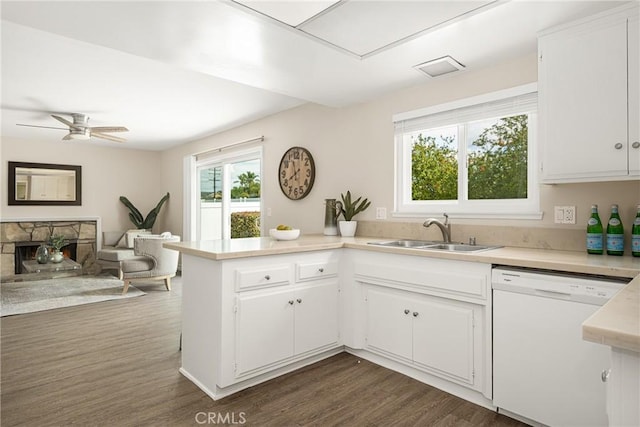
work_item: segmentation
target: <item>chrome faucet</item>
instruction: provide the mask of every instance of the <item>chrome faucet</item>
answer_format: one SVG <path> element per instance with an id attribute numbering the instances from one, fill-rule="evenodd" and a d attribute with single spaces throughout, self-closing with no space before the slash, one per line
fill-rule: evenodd
<path id="1" fill-rule="evenodd" d="M 426 228 L 434 224 L 439 227 L 442 233 L 444 242 L 449 244 L 451 241 L 451 225 L 448 221 L 448 216 L 445 212 L 443 215 L 445 218 L 444 224 L 439 220 L 434 218 L 430 218 L 426 220 L 422 225 Z"/>

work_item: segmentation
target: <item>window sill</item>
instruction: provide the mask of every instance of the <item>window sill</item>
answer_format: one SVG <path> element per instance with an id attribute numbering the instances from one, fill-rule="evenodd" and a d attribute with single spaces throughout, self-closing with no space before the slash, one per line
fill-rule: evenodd
<path id="1" fill-rule="evenodd" d="M 504 219 L 527 220 L 542 220 L 543 216 L 543 212 L 519 212 L 515 213 L 497 212 L 467 212 L 461 213 L 451 212 L 444 209 L 450 219 Z M 391 213 L 392 218 L 414 218 L 437 217 L 443 216 L 443 211 L 431 211 L 409 212 L 396 212 Z"/>

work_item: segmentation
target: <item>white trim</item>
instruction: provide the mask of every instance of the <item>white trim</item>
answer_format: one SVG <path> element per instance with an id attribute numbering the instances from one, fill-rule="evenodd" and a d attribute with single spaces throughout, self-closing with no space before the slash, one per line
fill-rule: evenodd
<path id="1" fill-rule="evenodd" d="M 537 83 L 531 83 L 486 94 L 471 97 L 446 103 L 401 113 L 394 114 L 391 119 L 394 123 L 419 117 L 471 106 L 517 96 L 524 95 L 530 93 L 537 92 Z"/>

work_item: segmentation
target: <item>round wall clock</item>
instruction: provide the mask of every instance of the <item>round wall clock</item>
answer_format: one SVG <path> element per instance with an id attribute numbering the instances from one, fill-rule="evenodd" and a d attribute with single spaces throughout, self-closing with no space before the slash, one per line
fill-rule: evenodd
<path id="1" fill-rule="evenodd" d="M 311 153 L 306 149 L 302 147 L 290 147 L 284 154 L 280 162 L 278 176 L 280 187 L 283 193 L 290 199 L 295 200 L 299 200 L 307 196 L 313 186 L 315 178 L 315 165 Z"/>

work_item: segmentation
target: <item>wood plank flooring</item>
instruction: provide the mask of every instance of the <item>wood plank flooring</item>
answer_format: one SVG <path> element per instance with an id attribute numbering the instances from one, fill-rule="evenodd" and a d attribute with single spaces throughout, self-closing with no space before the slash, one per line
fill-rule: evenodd
<path id="1" fill-rule="evenodd" d="M 0 420 L 2 427 L 19 426 L 194 426 L 205 425 L 298 426 L 525 426 L 517 421 L 465 401 L 397 373 L 344 353 L 218 401 L 212 400 L 178 372 L 180 361 L 179 351 L 181 280 L 177 276 L 169 293 L 160 281 L 153 284 L 137 284 L 147 295 L 139 297 L 1 318 L 1 344 Z"/>

